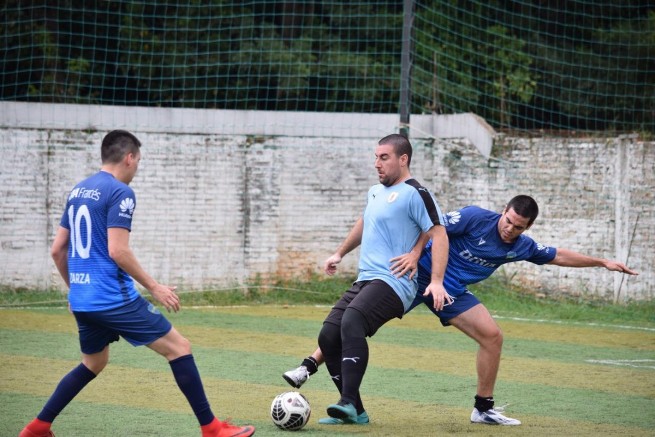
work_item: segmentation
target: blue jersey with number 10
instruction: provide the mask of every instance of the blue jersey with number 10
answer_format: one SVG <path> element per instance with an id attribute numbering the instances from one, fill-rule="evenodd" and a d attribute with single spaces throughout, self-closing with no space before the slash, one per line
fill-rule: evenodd
<path id="1" fill-rule="evenodd" d="M 133 279 L 110 258 L 108 250 L 108 228 L 119 227 L 131 230 L 132 215 L 136 204 L 134 192 L 128 185 L 115 179 L 112 174 L 101 171 L 77 184 L 70 193 L 60 224 L 64 228 L 68 229 L 70 234 L 68 257 L 68 267 L 70 287 L 69 298 L 71 309 L 79 312 L 108 310 L 125 304 L 137 298 L 139 294 L 135 287 Z"/>

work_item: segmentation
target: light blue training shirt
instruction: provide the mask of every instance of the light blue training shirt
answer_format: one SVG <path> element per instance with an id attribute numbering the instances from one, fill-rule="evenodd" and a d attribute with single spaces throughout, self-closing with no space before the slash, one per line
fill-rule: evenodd
<path id="1" fill-rule="evenodd" d="M 433 226 L 446 224 L 443 215 L 436 201 L 429 191 L 412 178 L 389 187 L 379 184 L 370 188 L 367 195 L 367 203 L 363 216 L 363 232 L 360 252 L 358 281 L 365 281 L 379 279 L 390 285 L 403 302 L 406 311 L 415 297 L 417 287 L 416 276 L 411 281 L 408 274 L 398 279 L 390 270 L 390 259 L 407 253 L 414 247 L 421 233 L 429 231 Z"/>

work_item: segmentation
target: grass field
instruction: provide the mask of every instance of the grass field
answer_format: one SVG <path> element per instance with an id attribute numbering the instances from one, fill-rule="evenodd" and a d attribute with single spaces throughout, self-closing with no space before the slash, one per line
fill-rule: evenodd
<path id="1" fill-rule="evenodd" d="M 496 396 L 497 406 L 509 402 L 508 415 L 523 420 L 520 427 L 494 427 L 469 423 L 475 386 L 475 343 L 453 328 L 444 328 L 423 308 L 388 324 L 370 341 L 371 357 L 362 390 L 371 425 L 332 427 L 317 424 L 318 419 L 325 416 L 325 407 L 338 399 L 324 367 L 300 391 L 307 396 L 314 410 L 309 424 L 297 434 L 317 436 L 363 435 L 378 436 L 496 435 L 546 436 L 587 435 L 655 436 L 655 325 L 652 314 L 636 317 L 634 323 L 615 322 L 604 307 L 579 310 L 578 317 L 544 319 L 544 311 L 537 303 L 524 301 L 498 313 L 494 311 L 506 337 Z M 194 353 L 215 413 L 221 418 L 230 417 L 237 424 L 251 423 L 257 427 L 257 436 L 284 436 L 269 420 L 270 403 L 276 394 L 291 389 L 280 376 L 316 348 L 316 334 L 329 307 L 316 305 L 286 306 L 278 295 L 277 302 L 236 306 L 192 308 L 187 305 L 180 313 L 168 316 L 175 326 L 194 343 Z M 91 436 L 166 436 L 175 437 L 200 435 L 195 419 L 175 384 L 168 366 L 163 359 L 145 348 L 133 348 L 122 340 L 113 345 L 109 367 L 59 416 L 53 427 L 58 437 Z M 64 308 L 4 308 L 0 310 L 0 436 L 16 436 L 22 426 L 38 412 L 62 376 L 80 361 L 74 319 Z M 559 308 L 551 313 L 569 314 Z"/>

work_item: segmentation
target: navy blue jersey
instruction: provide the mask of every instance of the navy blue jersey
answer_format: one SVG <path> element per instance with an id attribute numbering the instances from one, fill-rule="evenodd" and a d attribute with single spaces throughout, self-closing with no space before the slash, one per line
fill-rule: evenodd
<path id="1" fill-rule="evenodd" d="M 444 218 L 436 202 L 430 193 L 412 178 L 404 182 L 389 187 L 379 184 L 369 188 L 367 204 L 363 217 L 364 222 L 360 253 L 358 281 L 380 279 L 390 285 L 402 300 L 406 310 L 413 301 L 416 291 L 416 279 L 409 280 L 409 274 L 398 279 L 390 270 L 390 259 L 410 251 L 416 243 L 420 234 L 429 230 L 435 225 L 444 225 Z"/>
<path id="2" fill-rule="evenodd" d="M 447 214 L 446 230 L 449 238 L 449 257 L 444 279 L 444 287 L 451 296 L 457 296 L 465 292 L 467 285 L 479 282 L 487 278 L 503 264 L 525 260 L 539 265 L 547 263 L 554 259 L 556 254 L 556 248 L 539 244 L 528 236 L 522 234 L 512 243 L 506 243 L 502 241 L 498 232 L 498 224 L 501 214 L 474 206 L 468 206 L 460 210 L 451 212 Z M 430 241 L 423 252 L 419 261 L 419 269 L 418 274 L 419 288 L 422 292 L 430 282 L 431 262 Z"/>
<path id="3" fill-rule="evenodd" d="M 131 229 L 132 215 L 136 205 L 135 193 L 128 185 L 115 179 L 113 175 L 104 171 L 100 171 L 76 185 L 70 193 L 60 224 L 64 228 L 68 229 L 70 234 L 68 256 L 68 266 L 70 287 L 69 302 L 73 311 L 97 311 L 111 309 L 127 303 L 137 298 L 139 294 L 135 287 L 133 279 L 110 258 L 108 250 L 108 228 L 117 227 Z"/>

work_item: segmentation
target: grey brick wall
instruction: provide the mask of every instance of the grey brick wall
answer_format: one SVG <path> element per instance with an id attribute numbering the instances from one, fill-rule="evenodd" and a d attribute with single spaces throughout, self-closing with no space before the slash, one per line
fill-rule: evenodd
<path id="1" fill-rule="evenodd" d="M 217 288 L 253 280 L 256 276 L 301 276 L 320 271 L 321 263 L 340 243 L 363 208 L 367 187 L 377 182 L 373 166 L 374 148 L 379 137 L 351 138 L 152 133 L 146 129 L 134 131 L 143 143 L 141 168 L 132 184 L 138 198 L 131 241 L 139 260 L 155 278 L 187 290 Z M 652 298 L 654 286 L 655 182 L 655 144 L 629 139 L 499 138 L 488 160 L 466 139 L 440 139 L 412 138 L 415 149 L 411 173 L 433 191 L 445 212 L 471 203 L 499 211 L 514 194 L 531 194 L 541 205 L 541 214 L 529 234 L 540 242 L 609 258 L 619 258 L 641 272 L 640 276 L 628 279 L 601 269 L 574 269 L 516 263 L 496 273 L 514 282 L 546 292 L 588 293 L 605 297 Z M 63 209 L 66 194 L 76 182 L 99 169 L 99 144 L 106 131 L 17 128 L 1 127 L 0 144 L 3 158 L 0 162 L 0 286 L 38 288 L 63 286 L 47 253 Z M 355 273 L 358 251 L 345 258 L 341 271 Z"/>

